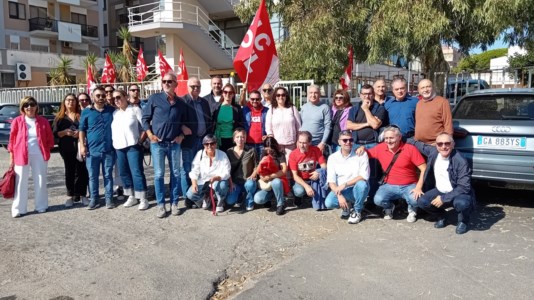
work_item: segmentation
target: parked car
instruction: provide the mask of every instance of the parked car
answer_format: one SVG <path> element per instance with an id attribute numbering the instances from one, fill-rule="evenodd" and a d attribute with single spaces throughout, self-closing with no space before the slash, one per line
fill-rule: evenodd
<path id="1" fill-rule="evenodd" d="M 475 91 L 489 89 L 490 87 L 488 83 L 484 80 L 470 79 L 460 79 L 458 80 L 450 80 L 447 82 L 446 97 L 449 101 L 449 103 L 453 106 L 465 95 L 471 93 Z"/>
<path id="2" fill-rule="evenodd" d="M 488 89 L 473 92 L 463 97 L 453 111 L 455 141 L 457 150 L 461 152 L 472 165 L 474 181 L 484 182 L 497 187 L 534 190 L 534 89 Z"/>
<path id="3" fill-rule="evenodd" d="M 11 128 L 11 123 L 15 117 L 19 116 L 20 114 L 19 104 L 0 104 L 0 145 L 5 146 L 9 143 L 9 140 Z M 40 115 L 48 119 L 51 127 L 53 122 L 56 115 L 60 108 L 60 102 L 41 102 L 43 103 L 38 103 L 39 107 L 39 115 Z M 56 138 L 56 144 L 58 142 Z"/>

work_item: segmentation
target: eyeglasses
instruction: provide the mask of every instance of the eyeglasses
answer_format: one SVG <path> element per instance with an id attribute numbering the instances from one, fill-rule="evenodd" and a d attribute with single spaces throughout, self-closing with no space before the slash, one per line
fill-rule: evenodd
<path id="1" fill-rule="evenodd" d="M 198 85 L 190 85 L 189 87 L 192 89 L 200 89 L 200 86 Z"/>
<path id="2" fill-rule="evenodd" d="M 337 96 L 333 99 L 338 100 L 342 100 L 345 98 L 342 96 Z"/>
<path id="3" fill-rule="evenodd" d="M 349 138 L 347 139 L 340 139 L 342 142 L 346 144 L 347 143 L 353 143 L 354 141 L 354 139 L 353 138 Z"/>
<path id="4" fill-rule="evenodd" d="M 32 107 L 32 108 L 37 106 L 38 105 L 34 102 L 27 102 L 29 103 L 25 103 L 23 106 L 23 108 L 27 108 Z"/>
<path id="5" fill-rule="evenodd" d="M 162 83 L 165 84 L 172 84 L 176 81 L 172 80 L 162 80 Z"/>
<path id="6" fill-rule="evenodd" d="M 285 97 L 288 95 L 284 94 L 276 94 L 276 97 Z"/>
<path id="7" fill-rule="evenodd" d="M 442 146 L 450 147 L 452 143 L 450 142 L 438 142 L 435 144 L 439 147 L 444 147 Z"/>
<path id="8" fill-rule="evenodd" d="M 272 92 L 273 89 L 271 88 L 267 89 L 263 89 L 261 90 L 265 93 L 269 93 Z"/>
<path id="9" fill-rule="evenodd" d="M 261 98 L 250 98 L 250 101 L 261 101 Z"/>
<path id="10" fill-rule="evenodd" d="M 133 92 L 137 92 L 140 90 L 138 89 L 131 89 L 129 91 Z"/>
<path id="11" fill-rule="evenodd" d="M 122 96 L 117 96 L 112 98 L 115 100 L 122 100 Z"/>
<path id="12" fill-rule="evenodd" d="M 90 100 L 86 98 L 85 98 L 79 98 L 78 100 L 81 102 L 86 102 Z"/>
<path id="13" fill-rule="evenodd" d="M 95 94 L 95 96 L 94 94 L 95 98 L 105 98 L 105 94 Z"/>
<path id="14" fill-rule="evenodd" d="M 215 146 L 216 144 L 216 142 L 207 142 L 209 143 L 204 143 L 204 146 Z"/>
<path id="15" fill-rule="evenodd" d="M 226 94 L 234 94 L 234 92 L 232 91 L 224 91 L 221 93 Z"/>

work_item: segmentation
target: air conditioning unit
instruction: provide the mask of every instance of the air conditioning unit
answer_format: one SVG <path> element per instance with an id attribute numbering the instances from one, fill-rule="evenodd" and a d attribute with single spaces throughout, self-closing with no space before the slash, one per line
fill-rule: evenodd
<path id="1" fill-rule="evenodd" d="M 71 42 L 67 42 L 65 41 L 62 43 L 63 47 L 67 48 L 71 48 L 72 46 Z"/>
<path id="2" fill-rule="evenodd" d="M 23 63 L 17 63 L 16 66 L 17 73 L 16 71 L 17 76 L 17 80 L 22 81 L 27 81 L 31 80 L 31 67 L 29 64 Z"/>

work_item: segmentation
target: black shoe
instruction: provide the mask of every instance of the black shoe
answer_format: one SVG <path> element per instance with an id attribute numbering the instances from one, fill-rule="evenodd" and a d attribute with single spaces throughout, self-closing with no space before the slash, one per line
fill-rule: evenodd
<path id="1" fill-rule="evenodd" d="M 79 196 L 75 196 L 74 199 L 75 204 L 76 202 L 80 202 L 81 201 L 81 197 Z"/>
<path id="2" fill-rule="evenodd" d="M 267 208 L 271 208 L 272 204 L 271 201 L 268 201 L 264 203 L 264 207 Z"/>
<path id="3" fill-rule="evenodd" d="M 467 232 L 468 231 L 468 227 L 466 223 L 460 222 L 458 222 L 456 229 L 456 234 L 463 234 Z"/>
<path id="4" fill-rule="evenodd" d="M 116 196 L 119 197 L 124 195 L 124 191 L 122 186 L 119 186 L 117 190 L 116 191 Z"/>
<path id="5" fill-rule="evenodd" d="M 295 195 L 294 200 L 294 202 L 293 200 L 295 206 L 298 207 L 300 207 L 302 204 L 302 197 L 296 197 Z"/>
<path id="6" fill-rule="evenodd" d="M 185 207 L 188 209 L 192 209 L 194 203 L 190 200 L 187 197 L 185 200 Z"/>
<path id="7" fill-rule="evenodd" d="M 439 229 L 440 228 L 444 228 L 446 225 L 446 220 L 445 218 L 441 218 L 439 219 L 435 222 L 434 227 Z"/>
<path id="8" fill-rule="evenodd" d="M 283 215 L 285 213 L 285 209 L 284 205 L 280 205 L 282 206 L 278 206 L 276 210 L 276 214 L 279 215 Z"/>

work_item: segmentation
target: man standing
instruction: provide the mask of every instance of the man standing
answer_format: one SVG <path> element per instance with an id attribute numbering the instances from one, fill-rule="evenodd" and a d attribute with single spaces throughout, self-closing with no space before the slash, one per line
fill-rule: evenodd
<path id="1" fill-rule="evenodd" d="M 183 100 L 174 93 L 177 83 L 176 76 L 172 73 L 167 73 L 162 79 L 162 86 L 163 92 L 152 95 L 149 99 L 143 111 L 143 126 L 151 143 L 150 146 L 154 169 L 154 183 L 157 205 L 158 205 L 157 218 L 164 218 L 167 213 L 165 206 L 165 188 L 164 181 L 165 159 L 167 156 L 170 172 L 170 192 L 171 212 L 174 216 L 179 214 L 178 206 L 181 162 L 181 144 L 184 138 L 183 130 L 187 129 L 183 124 L 186 114 L 186 106 Z"/>
<path id="2" fill-rule="evenodd" d="M 115 107 L 115 102 L 113 98 L 112 99 L 112 95 L 115 89 L 112 85 L 107 85 L 103 88 L 105 89 L 105 93 L 107 104 L 108 105 Z"/>
<path id="3" fill-rule="evenodd" d="M 383 105 L 384 105 L 386 98 L 386 85 L 385 80 L 381 79 L 375 81 L 373 86 L 374 92 L 374 99 L 378 104 Z"/>
<path id="4" fill-rule="evenodd" d="M 308 102 L 301 107 L 301 117 L 303 122 L 302 125 L 301 130 L 310 132 L 312 136 L 312 145 L 317 146 L 323 154 L 327 144 L 331 129 L 331 111 L 327 104 L 321 103 L 320 96 L 320 88 L 316 85 L 312 85 L 308 87 Z"/>
<path id="5" fill-rule="evenodd" d="M 298 135 L 297 148 L 290 153 L 289 158 L 289 166 L 296 184 L 293 187 L 293 193 L 295 197 L 295 203 L 298 207 L 301 203 L 304 194 L 312 198 L 312 205 L 314 209 L 319 210 L 326 208 L 324 201 L 328 190 L 324 188 L 326 181 L 326 161 L 321 151 L 318 147 L 311 145 L 312 135 L 306 131 L 301 131 Z"/>
<path id="6" fill-rule="evenodd" d="M 223 85 L 221 76 L 217 75 L 211 78 L 211 85 L 212 91 L 207 95 L 203 97 L 208 102 L 210 109 L 210 116 L 212 115 L 215 110 L 219 107 L 222 94 L 222 87 Z"/>
<path id="7" fill-rule="evenodd" d="M 384 105 L 388 114 L 389 124 L 397 125 L 400 129 L 403 138 L 413 137 L 415 129 L 415 110 L 418 100 L 419 99 L 407 95 L 407 84 L 405 78 L 397 78 L 393 80 L 392 85 L 393 93 L 394 97 L 387 97 Z"/>
<path id="8" fill-rule="evenodd" d="M 202 141 L 203 137 L 208 133 L 208 129 L 211 128 L 211 112 L 209 102 L 204 98 L 199 96 L 201 84 L 199 79 L 196 77 L 191 77 L 188 81 L 188 93 L 183 97 L 187 108 L 187 119 L 184 124 L 190 129 L 191 134 L 186 134 L 183 142 L 182 143 L 182 161 L 183 165 L 180 177 L 182 193 L 185 195 L 191 183 L 189 175 L 192 167 L 192 163 L 197 152 L 203 148 Z M 214 77 L 212 80 L 212 88 L 213 84 Z M 191 202 L 185 202 L 188 204 Z"/>
<path id="9" fill-rule="evenodd" d="M 407 221 L 412 223 L 416 221 L 417 211 L 417 200 L 422 194 L 423 180 L 426 167 L 425 159 L 413 145 L 402 143 L 402 135 L 398 127 L 394 126 L 387 126 L 384 131 L 384 142 L 371 149 L 365 149 L 363 146 L 357 149 L 357 154 L 361 154 L 366 150 L 370 158 L 376 158 L 380 163 L 384 172 L 382 185 L 378 189 L 374 197 L 375 204 L 383 208 L 385 213 L 384 218 L 388 220 L 393 219 L 393 214 L 395 206 L 392 201 L 399 199 L 404 199 L 408 204 L 408 213 Z M 417 169 L 419 169 L 419 177 L 417 174 Z"/>
<path id="10" fill-rule="evenodd" d="M 424 177 L 425 194 L 420 197 L 418 201 L 418 206 L 422 209 L 437 217 L 437 221 L 434 225 L 435 228 L 441 228 L 446 227 L 445 208 L 453 206 L 458 214 L 458 221 L 456 229 L 456 234 L 462 234 L 467 232 L 471 212 L 475 205 L 475 200 L 474 193 L 471 186 L 471 170 L 467 161 L 460 153 L 454 150 L 454 141 L 452 136 L 448 133 L 440 133 L 436 138 L 435 146 L 426 145 L 421 142 L 409 139 L 407 143 L 413 143 L 422 153 L 428 157 L 428 167 L 425 172 Z"/>
<path id="11" fill-rule="evenodd" d="M 379 132 L 378 131 L 382 124 L 386 114 L 385 109 L 380 105 L 374 102 L 374 94 L 373 87 L 368 84 L 364 84 L 361 88 L 360 92 L 361 104 L 353 106 L 349 111 L 348 120 L 347 118 L 346 128 L 352 131 L 353 138 L 355 143 L 354 147 L 364 146 L 367 148 L 371 148 L 375 146 L 378 141 Z"/>
<path id="12" fill-rule="evenodd" d="M 436 138 L 440 133 L 445 132 L 451 135 L 453 134 L 452 114 L 448 100 L 440 96 L 437 96 L 433 88 L 432 82 L 428 79 L 424 79 L 419 82 L 418 87 L 419 96 L 420 100 L 417 102 L 415 114 L 415 139 L 426 144 L 431 144 L 435 143 Z"/>
<path id="13" fill-rule="evenodd" d="M 139 96 L 140 94 L 140 90 L 138 85 L 134 83 L 132 84 L 130 84 L 128 88 L 128 92 L 129 96 L 128 101 L 131 105 L 136 106 L 142 109 L 146 104 L 147 103 L 142 102 Z"/>
<path id="14" fill-rule="evenodd" d="M 273 90 L 274 92 L 272 85 L 268 83 L 264 83 L 261 90 L 262 94 L 262 102 L 261 102 L 264 107 L 270 108 L 273 97 Z"/>
<path id="15" fill-rule="evenodd" d="M 266 114 L 269 109 L 261 104 L 261 95 L 259 91 L 255 90 L 249 93 L 249 101 L 244 105 L 242 110 L 245 128 L 244 128 L 247 133 L 247 139 L 246 141 L 247 145 L 254 148 L 258 157 L 260 157 L 262 153 L 263 149 L 263 137 L 266 136 L 265 126 Z"/>
<path id="16" fill-rule="evenodd" d="M 352 149 L 353 139 L 350 130 L 345 130 L 340 133 L 338 142 L 342 149 L 332 154 L 328 159 L 327 168 L 327 180 L 331 190 L 325 201 L 326 207 L 330 209 L 339 207 L 342 208 L 341 219 L 348 219 L 348 224 L 355 224 L 361 222 L 364 202 L 367 197 L 369 191 L 369 187 L 367 183 L 369 176 L 369 164 L 367 156 L 364 151 L 361 155 L 356 155 Z"/>
<path id="17" fill-rule="evenodd" d="M 85 157 L 89 176 L 89 182 L 90 202 L 86 209 L 93 210 L 99 206 L 99 182 L 100 168 L 103 172 L 105 193 L 105 202 L 108 209 L 115 208 L 112 200 L 113 194 L 113 169 L 115 162 L 115 152 L 112 143 L 111 125 L 115 108 L 106 104 L 106 93 L 104 87 L 98 86 L 93 92 L 93 106 L 82 111 L 79 127 L 80 141 L 86 141 L 87 145 L 80 143 L 80 154 Z"/>

